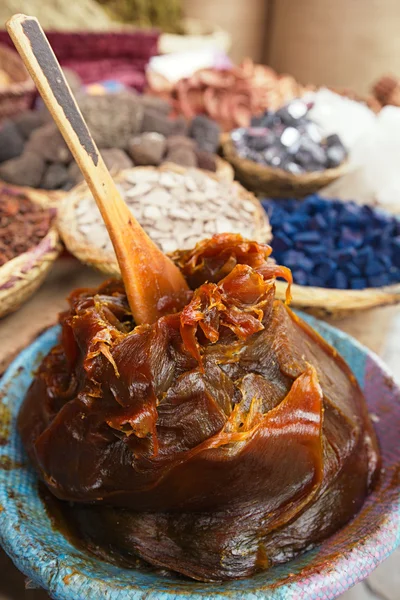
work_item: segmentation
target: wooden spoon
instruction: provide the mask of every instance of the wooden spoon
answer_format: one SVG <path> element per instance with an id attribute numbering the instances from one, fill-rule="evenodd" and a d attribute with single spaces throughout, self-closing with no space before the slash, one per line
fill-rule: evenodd
<path id="1" fill-rule="evenodd" d="M 72 153 L 89 186 L 98 206 L 114 247 L 131 310 L 136 324 L 151 323 L 157 320 L 160 316 L 161 299 L 167 296 L 182 297 L 188 287 L 182 274 L 170 259 L 164 255 L 144 231 L 123 200 L 101 156 L 84 120 L 52 49 L 37 19 L 23 15 L 14 15 L 5 25 L 18 51 L 50 112 Z"/>

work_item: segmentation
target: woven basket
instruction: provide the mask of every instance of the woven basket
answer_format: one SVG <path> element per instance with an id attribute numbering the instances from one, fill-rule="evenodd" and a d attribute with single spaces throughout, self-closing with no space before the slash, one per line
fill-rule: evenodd
<path id="1" fill-rule="evenodd" d="M 13 193 L 28 196 L 30 200 L 38 204 L 44 208 L 56 208 L 61 200 L 66 194 L 67 192 L 60 190 L 48 190 L 33 188 L 25 186 L 19 186 L 10 184 L 0 179 L 0 190 L 7 190 Z"/>
<path id="2" fill-rule="evenodd" d="M 37 290 L 44 280 L 52 264 L 59 255 L 61 247 L 57 229 L 54 224 L 47 234 L 37 246 L 7 262 L 0 269 L 0 318 L 16 310 Z"/>
<path id="3" fill-rule="evenodd" d="M 292 303 L 293 307 L 299 308 L 319 317 L 334 317 L 338 318 L 348 315 L 357 311 L 370 309 L 382 306 L 395 304 L 400 302 L 400 283 L 379 288 L 368 288 L 361 290 L 345 290 L 305 286 L 293 284 L 292 289 Z M 276 281 L 277 297 L 284 300 L 287 286 L 286 282 Z"/>
<path id="4" fill-rule="evenodd" d="M 11 85 L 5 88 L 0 88 L 0 120 L 10 117 L 29 108 L 32 102 L 35 92 L 35 88 L 34 84 L 17 53 L 4 46 L 0 46 L 0 69 L 4 71 L 9 75 L 13 82 Z"/>
<path id="5" fill-rule="evenodd" d="M 119 275 L 119 268 L 114 254 L 88 243 L 86 237 L 81 234 L 77 226 L 75 209 L 82 199 L 90 194 L 85 181 L 74 188 L 61 202 L 58 211 L 58 228 L 62 239 L 68 251 L 82 262 L 91 266 L 105 273 L 113 275 Z M 261 205 L 252 194 L 243 189 L 237 182 L 232 182 L 232 186 L 239 186 L 244 199 L 256 204 L 257 208 L 253 239 L 262 242 L 268 242 L 271 238 L 271 229 L 266 214 Z M 179 174 L 185 174 L 186 168 L 170 163 L 157 168 L 162 171 L 173 171 Z M 123 182 L 125 175 L 131 173 L 135 168 L 119 172 L 114 179 L 117 184 Z M 137 167 L 137 169 L 155 169 L 155 167 Z M 220 180 L 217 174 L 209 174 L 215 179 Z"/>
<path id="6" fill-rule="evenodd" d="M 237 153 L 229 134 L 222 136 L 221 144 L 224 156 L 229 163 L 233 166 L 237 179 L 248 189 L 260 195 L 275 197 L 303 197 L 315 192 L 331 183 L 347 172 L 348 168 L 347 161 L 338 167 L 319 172 L 313 172 L 296 175 L 287 172 L 281 169 L 259 164 L 253 161 L 241 158 Z"/>

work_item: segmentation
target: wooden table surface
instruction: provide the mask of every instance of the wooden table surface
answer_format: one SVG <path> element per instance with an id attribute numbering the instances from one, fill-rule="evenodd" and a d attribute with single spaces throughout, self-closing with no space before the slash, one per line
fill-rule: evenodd
<path id="1" fill-rule="evenodd" d="M 72 258 L 67 257 L 59 260 L 38 292 L 14 314 L 0 320 L 0 373 L 2 373 L 11 360 L 42 331 L 56 322 L 58 312 L 66 307 L 65 299 L 69 292 L 78 287 L 90 287 L 99 284 L 106 277 L 82 265 Z M 383 307 L 337 320 L 330 320 L 331 323 L 353 336 L 383 358 L 397 378 L 400 371 L 400 307 Z M 25 578 L 14 567 L 6 555 L 0 549 L 0 600 L 43 600 L 48 597 L 43 591 L 32 589 L 25 589 Z M 392 600 L 400 600 L 400 591 L 398 596 Z"/>

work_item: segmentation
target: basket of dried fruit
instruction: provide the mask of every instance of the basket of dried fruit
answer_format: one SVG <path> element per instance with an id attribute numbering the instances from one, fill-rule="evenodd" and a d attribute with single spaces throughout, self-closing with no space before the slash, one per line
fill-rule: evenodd
<path id="1" fill-rule="evenodd" d="M 120 172 L 114 179 L 135 216 L 152 239 L 167 253 L 192 247 L 198 241 L 215 233 L 231 232 L 240 234 L 260 242 L 268 242 L 271 238 L 271 231 L 267 215 L 258 200 L 238 183 L 219 179 L 216 175 L 197 169 L 188 169 L 171 164 L 158 167 L 138 167 Z M 61 236 L 68 250 L 80 260 L 95 267 L 104 272 L 115 274 L 119 273 L 117 262 L 108 234 L 92 196 L 84 182 L 71 191 L 62 201 L 58 213 L 58 225 Z"/>
<path id="2" fill-rule="evenodd" d="M 32 102 L 35 91 L 34 85 L 26 69 L 18 55 L 13 51 L 0 44 L 0 120 L 18 113 L 28 108 Z"/>
<path id="3" fill-rule="evenodd" d="M 311 105 L 300 99 L 296 99 L 275 112 L 267 112 L 263 115 L 252 119 L 251 127 L 237 129 L 222 137 L 222 147 L 224 156 L 233 166 L 237 178 L 249 189 L 260 194 L 276 197 L 286 197 L 291 196 L 302 197 L 317 191 L 346 173 L 348 168 L 347 151 L 337 134 L 325 136 L 322 130 L 307 115 Z"/>
<path id="4" fill-rule="evenodd" d="M 393 304 L 400 303 L 400 219 L 376 208 L 351 202 L 325 199 L 316 194 L 300 201 L 294 198 L 280 199 L 263 199 L 262 203 L 270 220 L 273 236 L 272 244 L 274 258 L 279 264 L 283 261 L 292 271 L 294 283 L 292 287 L 293 305 L 318 316 L 328 316 L 341 317 L 356 311 Z M 284 299 L 286 286 L 277 281 L 277 295 Z"/>
<path id="5" fill-rule="evenodd" d="M 58 256 L 61 248 L 59 236 L 54 220 L 54 212 L 38 204 L 34 195 L 28 193 L 22 194 L 20 190 L 12 186 L 0 184 L 0 318 L 16 310 L 33 294 L 43 281 L 52 264 Z"/>

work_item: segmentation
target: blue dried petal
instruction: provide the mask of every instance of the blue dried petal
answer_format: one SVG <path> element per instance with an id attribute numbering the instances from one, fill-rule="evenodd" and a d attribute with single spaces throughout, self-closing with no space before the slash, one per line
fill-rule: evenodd
<path id="1" fill-rule="evenodd" d="M 381 273 L 381 274 L 368 277 L 368 281 L 369 287 L 380 287 L 391 284 L 390 283 L 390 275 L 387 273 Z"/>
<path id="2" fill-rule="evenodd" d="M 367 287 L 368 285 L 367 279 L 362 277 L 355 277 L 350 279 L 351 288 L 354 289 L 363 289 Z"/>

